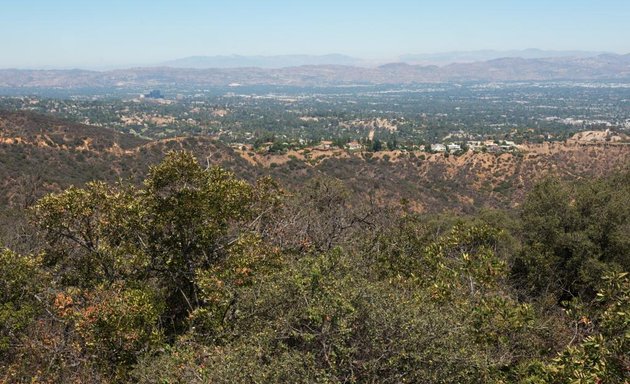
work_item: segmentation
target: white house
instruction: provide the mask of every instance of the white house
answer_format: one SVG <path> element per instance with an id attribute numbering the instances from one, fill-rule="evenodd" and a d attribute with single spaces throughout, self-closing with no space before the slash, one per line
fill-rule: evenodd
<path id="1" fill-rule="evenodd" d="M 454 152 L 459 151 L 461 150 L 461 146 L 458 144 L 448 144 L 447 147 L 450 152 Z"/>
<path id="2" fill-rule="evenodd" d="M 440 143 L 436 144 L 431 144 L 431 151 L 436 152 L 444 152 L 446 151 L 446 147 L 442 144 L 438 144 Z"/>
<path id="3" fill-rule="evenodd" d="M 346 144 L 346 148 L 351 151 L 360 151 L 364 149 L 363 145 L 355 141 Z"/>

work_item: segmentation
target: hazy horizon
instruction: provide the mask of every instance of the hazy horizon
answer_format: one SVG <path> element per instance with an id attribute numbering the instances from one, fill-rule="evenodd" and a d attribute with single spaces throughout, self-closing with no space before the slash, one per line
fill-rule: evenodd
<path id="1" fill-rule="evenodd" d="M 248 67 L 271 68 L 283 68 L 304 65 L 345 65 L 361 67 L 375 67 L 386 64 L 395 63 L 408 63 L 422 65 L 436 65 L 441 66 L 453 63 L 466 63 L 486 61 L 498 58 L 542 58 L 565 57 L 589 57 L 604 54 L 626 55 L 630 52 L 567 50 L 541 50 L 537 48 L 529 48 L 525 49 L 503 50 L 448 51 L 440 52 L 411 52 L 379 59 L 352 56 L 341 53 L 333 53 L 318 55 L 301 54 L 255 55 L 236 54 L 216 55 L 193 55 L 155 62 L 84 65 L 52 65 L 0 67 L 0 70 L 14 69 L 21 70 L 73 70 L 106 71 L 120 69 L 163 67 L 186 68 L 243 68 Z M 209 62 L 231 62 L 240 59 L 245 63 L 257 60 L 282 63 L 283 59 L 296 59 L 302 57 L 307 63 L 291 64 L 291 60 L 285 65 L 248 65 L 244 64 L 232 65 L 204 66 L 195 65 L 187 66 L 179 63 L 209 60 Z M 319 63 L 317 59 L 323 59 L 327 57 L 352 60 L 356 61 L 347 63 L 327 62 Z M 522 54 L 533 51 L 539 51 L 540 55 L 530 56 Z M 310 63 L 308 59 L 313 59 L 316 63 Z M 485 57 L 484 52 L 489 57 Z"/>
<path id="2" fill-rule="evenodd" d="M 630 52 L 630 29 L 627 20 L 630 15 L 630 2 L 608 0 L 598 1 L 507 1 L 491 0 L 477 5 L 461 0 L 447 0 L 436 4 L 424 1 L 393 0 L 386 2 L 348 0 L 341 4 L 328 0 L 305 4 L 287 1 L 256 2 L 252 0 L 237 0 L 223 5 L 192 0 L 178 1 L 120 1 L 97 2 L 28 0 L 17 3 L 4 5 L 0 17 L 0 33 L 12 37 L 3 44 L 0 68 L 74 68 L 97 69 L 150 65 L 193 56 L 227 56 L 324 55 L 335 53 L 375 62 L 389 62 L 403 55 L 489 50 L 506 51 L 530 49 L 610 52 L 624 54 Z"/>

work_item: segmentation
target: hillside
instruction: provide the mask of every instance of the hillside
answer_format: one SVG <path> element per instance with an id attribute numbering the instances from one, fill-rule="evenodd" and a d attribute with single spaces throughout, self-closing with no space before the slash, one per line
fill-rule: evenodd
<path id="1" fill-rule="evenodd" d="M 413 210 L 435 212 L 444 210 L 469 211 L 483 207 L 509 207 L 518 205 L 534 183 L 550 173 L 569 180 L 605 175 L 630 163 L 630 146 L 606 142 L 585 144 L 579 141 L 525 146 L 520 153 L 489 154 L 469 152 L 459 156 L 418 152 L 349 153 L 341 150 L 291 152 L 283 155 L 257 154 L 250 148 L 235 150 L 211 138 L 194 137 L 149 141 L 103 128 L 93 127 L 26 112 L 0 112 L 0 177 L 3 181 L 0 204 L 17 207 L 29 205 L 46 192 L 55 191 L 92 180 L 116 181 L 121 178 L 138 182 L 152 164 L 158 163 L 169 150 L 188 150 L 208 164 L 220 165 L 251 181 L 263 175 L 271 175 L 289 189 L 296 189 L 317 175 L 340 179 L 359 196 L 373 195 L 382 204 L 396 203 L 405 198 Z"/>
<path id="2" fill-rule="evenodd" d="M 568 180 L 575 180 L 605 175 L 630 163 L 630 146 L 626 144 L 606 144 L 548 143 L 544 144 L 531 144 L 523 147 L 521 152 L 498 154 L 468 152 L 460 156 L 417 152 L 383 151 L 378 153 L 350 154 L 340 150 L 321 151 L 306 155 L 302 152 L 283 155 L 253 155 L 247 151 L 240 151 L 241 155 L 257 166 L 268 167 L 273 176 L 288 180 L 298 185 L 313 174 L 322 174 L 344 180 L 353 190 L 363 193 L 375 192 L 383 201 L 396 202 L 403 198 L 409 201 L 413 210 L 435 212 L 445 209 L 467 211 L 482 207 L 513 207 L 520 204 L 526 192 L 539 180 L 552 175 Z"/>
<path id="3" fill-rule="evenodd" d="M 213 163 L 221 164 L 236 161 L 231 167 L 237 170 L 244 168 L 238 166 L 238 160 L 225 155 L 230 149 L 213 140 L 173 139 L 156 142 L 150 142 L 132 135 L 119 133 L 109 129 L 79 124 L 69 121 L 27 112 L 14 112 L 0 111 L 0 176 L 3 192 L 0 196 L 0 206 L 27 206 L 46 193 L 60 190 L 72 185 L 78 186 L 92 180 L 115 181 L 119 179 L 130 179 L 136 181 L 145 174 L 150 164 L 154 164 L 160 161 L 168 150 L 199 148 L 197 152 L 211 158 Z"/>

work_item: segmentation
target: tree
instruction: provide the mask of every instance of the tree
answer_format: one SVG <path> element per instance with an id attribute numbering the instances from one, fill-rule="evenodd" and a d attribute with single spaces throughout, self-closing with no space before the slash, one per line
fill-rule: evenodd
<path id="1" fill-rule="evenodd" d="M 544 365 L 539 375 L 541 381 L 550 382 L 619 383 L 626 383 L 629 377 L 628 368 L 630 361 L 630 346 L 628 342 L 628 326 L 630 322 L 630 278 L 627 271 L 622 273 L 613 273 L 603 276 L 601 287 L 592 305 L 586 306 L 577 302 L 572 303 L 571 308 L 567 311 L 573 320 L 575 331 L 574 340 L 578 337 L 582 339 L 576 344 L 571 343 L 550 362 Z"/>
<path id="2" fill-rule="evenodd" d="M 630 197 L 630 178 L 626 172 L 605 180 L 596 180 L 578 185 L 573 185 L 549 178 L 536 185 L 528 195 L 522 208 L 521 215 L 523 223 L 525 247 L 514 268 L 515 276 L 535 293 L 548 292 L 555 292 L 562 301 L 577 295 L 591 297 L 595 294 L 600 275 L 617 270 L 628 270 L 630 266 L 630 258 L 627 253 L 628 242 L 626 233 L 630 225 L 630 209 L 627 202 Z"/>
<path id="3" fill-rule="evenodd" d="M 129 365 L 138 352 L 160 339 L 162 334 L 171 339 L 186 330 L 189 314 L 206 304 L 199 291 L 198 276 L 230 256 L 232 247 L 246 234 L 264 230 L 261 221 L 275 205 L 276 186 L 265 179 L 253 186 L 218 167 L 203 169 L 191 154 L 183 152 L 168 153 L 163 162 L 151 168 L 142 188 L 119 185 L 109 186 L 103 183 L 90 183 L 84 188 L 71 188 L 62 193 L 47 196 L 34 207 L 34 216 L 47 241 L 43 263 L 51 270 L 53 278 L 63 286 L 73 286 L 81 289 L 60 293 L 72 303 L 70 314 L 63 317 L 78 330 L 83 339 L 101 343 L 111 340 L 112 344 L 98 352 L 101 357 L 114 356 Z M 135 339 L 126 344 L 125 334 L 135 334 Z"/>
<path id="4" fill-rule="evenodd" d="M 371 146 L 371 150 L 375 152 L 381 151 L 382 149 L 382 142 L 377 138 L 375 138 L 372 143 Z"/>
<path id="5" fill-rule="evenodd" d="M 37 295 L 46 283 L 46 276 L 40 268 L 41 258 L 35 257 L 18 255 L 6 249 L 0 249 L 0 297 L 0 359 L 9 357 L 8 353 L 12 350 L 12 346 L 21 341 L 20 339 L 27 337 L 25 330 L 42 309 Z"/>
<path id="6" fill-rule="evenodd" d="M 397 149 L 398 147 L 398 143 L 397 138 L 393 135 L 392 135 L 387 142 L 387 146 L 388 150 L 392 151 Z"/>

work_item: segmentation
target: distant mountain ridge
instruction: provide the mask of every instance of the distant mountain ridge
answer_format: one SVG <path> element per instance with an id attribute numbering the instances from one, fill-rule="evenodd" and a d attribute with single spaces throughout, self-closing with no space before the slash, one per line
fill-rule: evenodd
<path id="1" fill-rule="evenodd" d="M 31 87 L 68 89 L 86 87 L 121 88 L 175 86 L 227 86 L 231 84 L 248 85 L 319 86 L 403 84 L 476 81 L 542 81 L 565 80 L 587 81 L 596 80 L 630 81 L 630 55 L 603 54 L 592 57 L 563 57 L 534 59 L 512 58 L 501 58 L 480 62 L 451 64 L 443 66 L 393 63 L 371 68 L 342 65 L 308 65 L 280 68 L 224 68 L 202 69 L 160 67 L 138 68 L 100 72 L 79 70 L 0 70 L 0 87 L 11 88 Z"/>
<path id="2" fill-rule="evenodd" d="M 372 67 L 379 60 L 368 60 L 341 54 L 327 54 L 325 55 L 231 55 L 193 56 L 162 62 L 156 66 L 179 68 L 206 69 L 219 68 L 223 69 L 230 68 L 282 68 L 313 65 L 339 65 L 363 67 Z M 502 58 L 514 58 L 533 59 L 569 57 L 578 58 L 592 57 L 608 53 L 601 51 L 560 50 L 544 50 L 531 48 L 522 50 L 488 50 L 460 51 L 414 54 L 405 54 L 398 57 L 396 61 L 409 64 L 436 65 L 440 66 L 457 63 L 467 63 L 492 60 Z M 381 59 L 381 64 L 385 63 Z"/>
<path id="3" fill-rule="evenodd" d="M 329 54 L 327 55 L 299 55 L 251 56 L 234 55 L 224 56 L 193 56 L 165 62 L 159 65 L 163 66 L 177 68 L 192 68 L 199 69 L 222 68 L 248 68 L 252 67 L 261 68 L 279 68 L 300 66 L 307 65 L 334 65 L 363 66 L 364 60 L 340 54 Z"/>
<path id="4" fill-rule="evenodd" d="M 402 62 L 413 64 L 426 64 L 443 65 L 457 63 L 465 63 L 483 61 L 487 61 L 502 58 L 544 59 L 553 58 L 570 58 L 580 58 L 593 57 L 608 53 L 609 52 L 597 51 L 563 50 L 544 50 L 533 48 L 521 50 L 491 50 L 459 51 L 443 52 L 423 54 L 411 54 L 401 55 L 398 59 Z"/>

